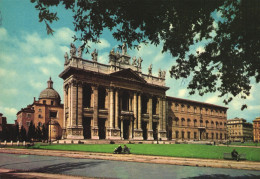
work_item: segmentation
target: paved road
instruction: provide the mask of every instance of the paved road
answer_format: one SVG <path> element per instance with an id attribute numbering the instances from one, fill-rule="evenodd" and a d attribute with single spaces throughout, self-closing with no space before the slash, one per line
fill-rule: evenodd
<path id="1" fill-rule="evenodd" d="M 160 164 L 139 163 L 133 162 L 112 161 L 108 160 L 80 159 L 69 158 L 63 157 L 41 156 L 33 155 L 28 155 L 6 154 L 0 153 L 0 168 L 24 170 L 32 172 L 47 173 L 53 173 L 77 176 L 97 177 L 112 178 L 141 178 L 145 179 L 162 178 L 202 178 L 200 177 L 207 178 L 260 178 L 260 171 L 241 170 L 227 169 L 215 168 L 197 167 L 183 166 Z"/>

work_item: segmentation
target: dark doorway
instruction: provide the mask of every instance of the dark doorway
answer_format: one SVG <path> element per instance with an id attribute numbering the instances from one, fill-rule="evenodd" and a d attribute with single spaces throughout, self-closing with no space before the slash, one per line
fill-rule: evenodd
<path id="1" fill-rule="evenodd" d="M 98 129 L 99 139 L 105 139 L 106 137 L 106 132 L 105 123 L 106 119 L 102 118 L 99 118 L 98 121 Z"/>
<path id="2" fill-rule="evenodd" d="M 129 139 L 129 131 L 130 121 L 128 120 L 124 120 L 123 123 L 123 138 L 125 139 Z"/>
<path id="3" fill-rule="evenodd" d="M 143 135 L 143 139 L 146 140 L 147 140 L 147 122 L 142 121 L 142 125 Z"/>
<path id="4" fill-rule="evenodd" d="M 84 139 L 91 139 L 91 118 L 90 117 L 86 117 L 84 118 L 83 119 L 83 133 Z"/>
<path id="5" fill-rule="evenodd" d="M 158 126 L 156 122 L 153 122 L 152 126 L 153 130 L 153 136 L 154 140 L 157 140 L 158 138 L 158 131 L 157 126 Z"/>

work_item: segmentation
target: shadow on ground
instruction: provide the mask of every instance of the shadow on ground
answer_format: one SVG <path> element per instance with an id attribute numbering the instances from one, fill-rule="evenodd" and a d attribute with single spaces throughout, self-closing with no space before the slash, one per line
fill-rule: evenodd
<path id="1" fill-rule="evenodd" d="M 237 176 L 233 176 L 221 174 L 213 174 L 211 175 L 202 175 L 194 177 L 182 178 L 185 179 L 202 179 L 200 178 L 207 179 L 259 179 L 260 177 L 260 175 L 253 175 Z"/>

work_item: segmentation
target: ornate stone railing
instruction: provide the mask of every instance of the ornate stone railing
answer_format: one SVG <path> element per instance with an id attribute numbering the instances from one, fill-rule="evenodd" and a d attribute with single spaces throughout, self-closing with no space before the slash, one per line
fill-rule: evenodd
<path id="1" fill-rule="evenodd" d="M 141 69 L 135 66 L 125 64 L 115 63 L 108 65 L 93 61 L 87 60 L 80 58 L 76 57 L 72 57 L 74 58 L 69 59 L 68 63 L 65 64 L 64 68 L 73 67 L 77 68 L 84 69 L 95 72 L 99 73 L 108 74 L 124 69 L 128 69 L 129 68 L 138 73 L 140 77 L 142 77 L 147 83 L 155 85 L 164 86 L 165 86 L 165 79 L 163 78 L 156 77 L 151 75 L 143 74 L 141 71 Z"/>

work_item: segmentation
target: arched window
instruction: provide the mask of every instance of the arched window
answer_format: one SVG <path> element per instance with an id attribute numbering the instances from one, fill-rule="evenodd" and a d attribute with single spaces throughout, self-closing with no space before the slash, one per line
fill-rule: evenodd
<path id="1" fill-rule="evenodd" d="M 198 108 L 194 107 L 194 113 L 197 113 L 197 109 Z"/>
<path id="2" fill-rule="evenodd" d="M 41 113 L 40 115 L 39 113 L 38 118 L 42 118 Z"/>
<path id="3" fill-rule="evenodd" d="M 197 125 L 197 121 L 198 120 L 194 119 L 194 127 L 198 126 Z"/>
<path id="4" fill-rule="evenodd" d="M 187 126 L 190 126 L 190 121 L 191 121 L 188 117 L 187 122 Z"/>
<path id="5" fill-rule="evenodd" d="M 179 137 L 179 131 L 175 131 L 176 139 L 180 138 Z"/>
<path id="6" fill-rule="evenodd" d="M 178 111 L 178 108 L 179 104 L 177 103 L 175 103 L 175 111 Z"/>
<path id="7" fill-rule="evenodd" d="M 208 125 L 209 121 L 207 119 L 206 121 L 206 127 L 208 127 Z"/>
<path id="8" fill-rule="evenodd" d="M 203 127 L 203 120 L 200 120 L 200 127 Z"/>
<path id="9" fill-rule="evenodd" d="M 175 118 L 176 127 L 177 126 L 179 125 L 179 118 Z"/>
<path id="10" fill-rule="evenodd" d="M 183 117 L 181 120 L 181 125 L 184 126 L 185 120 Z"/>
<path id="11" fill-rule="evenodd" d="M 186 138 L 184 137 L 185 133 L 186 132 L 182 131 L 182 139 Z"/>
<path id="12" fill-rule="evenodd" d="M 214 127 L 214 123 L 215 122 L 211 121 L 211 127 Z"/>
<path id="13" fill-rule="evenodd" d="M 184 105 L 182 103 L 181 107 L 181 111 L 184 112 Z"/>

